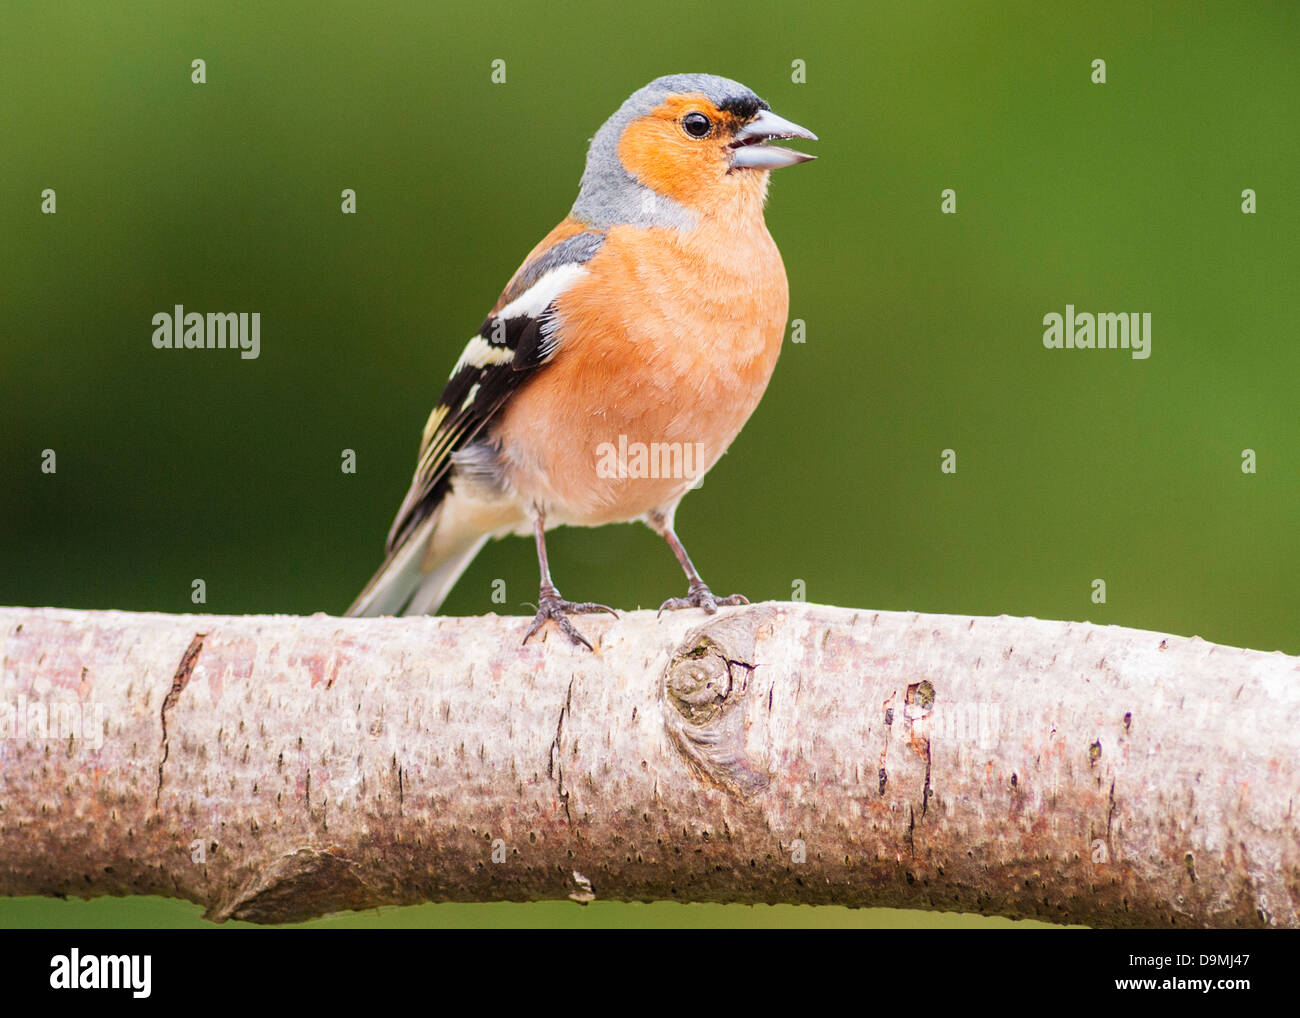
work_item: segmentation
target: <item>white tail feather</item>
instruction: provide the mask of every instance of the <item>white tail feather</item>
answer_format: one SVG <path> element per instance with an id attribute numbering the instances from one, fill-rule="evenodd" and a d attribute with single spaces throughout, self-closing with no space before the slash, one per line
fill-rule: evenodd
<path id="1" fill-rule="evenodd" d="M 487 540 L 487 535 L 483 535 L 469 545 L 443 559 L 431 572 L 423 574 L 403 614 L 408 615 L 431 614 L 436 613 L 451 590 Z"/>
<path id="2" fill-rule="evenodd" d="M 436 511 L 397 549 L 377 572 L 347 611 L 348 616 L 416 615 L 436 612 L 457 581 L 486 541 L 488 535 L 473 535 L 455 545 L 428 571 L 422 571 L 421 567 L 430 539 L 441 513 Z"/>

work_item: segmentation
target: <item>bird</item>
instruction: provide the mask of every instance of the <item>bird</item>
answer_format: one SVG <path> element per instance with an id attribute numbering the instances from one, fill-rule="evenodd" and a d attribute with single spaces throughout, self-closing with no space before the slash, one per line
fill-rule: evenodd
<path id="1" fill-rule="evenodd" d="M 662 76 L 634 92 L 592 136 L 576 199 L 568 215 L 529 252 L 458 359 L 424 428 L 414 478 L 388 533 L 383 564 L 348 610 L 349 616 L 434 614 L 487 539 L 533 535 L 540 573 L 538 609 L 523 643 L 552 621 L 573 643 L 594 649 L 568 616 L 615 611 L 605 604 L 565 601 L 551 577 L 545 535 L 552 528 L 642 521 L 667 542 L 688 579 L 687 594 L 665 600 L 659 611 L 748 604 L 741 594 L 718 598 L 701 578 L 675 531 L 675 509 L 735 439 L 766 391 L 784 338 L 789 302 L 787 272 L 763 216 L 771 171 L 815 158 L 768 142 L 817 136 L 777 114 L 748 87 L 722 76 L 696 73 Z"/>

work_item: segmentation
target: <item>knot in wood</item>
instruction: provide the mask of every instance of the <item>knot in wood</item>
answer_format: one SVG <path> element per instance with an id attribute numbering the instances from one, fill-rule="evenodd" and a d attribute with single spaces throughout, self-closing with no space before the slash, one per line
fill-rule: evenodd
<path id="1" fill-rule="evenodd" d="M 666 729 L 691 772 L 699 779 L 743 800 L 760 793 L 769 783 L 764 740 L 752 728 L 761 715 L 750 692 L 757 666 L 756 643 L 760 631 L 772 622 L 776 614 L 772 608 L 754 607 L 717 617 L 689 632 L 670 659 L 663 676 L 663 712 Z"/>
<path id="2" fill-rule="evenodd" d="M 666 678 L 668 698 L 679 713 L 692 725 L 704 725 L 714 720 L 724 710 L 726 702 L 734 687 L 733 666 L 719 647 L 706 637 L 702 637 L 695 646 L 677 655 L 669 666 Z"/>

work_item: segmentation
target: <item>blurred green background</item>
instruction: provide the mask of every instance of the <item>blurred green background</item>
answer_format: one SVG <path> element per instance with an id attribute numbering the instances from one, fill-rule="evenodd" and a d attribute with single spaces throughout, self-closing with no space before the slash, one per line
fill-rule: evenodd
<path id="1" fill-rule="evenodd" d="M 807 342 L 787 345 L 766 398 L 739 440 L 678 513 L 679 533 L 716 590 L 784 600 L 802 579 L 810 601 L 873 608 L 1094 620 L 1297 654 L 1300 476 L 1298 285 L 1300 277 L 1300 7 L 1294 4 L 894 4 L 736 2 L 627 4 L 73 4 L 5 2 L 0 65 L 0 604 L 188 612 L 194 577 L 200 577 L 211 613 L 341 613 L 380 561 L 384 535 L 411 476 L 420 429 L 455 359 L 523 255 L 571 206 L 590 135 L 633 89 L 664 73 L 705 70 L 745 81 L 783 115 L 818 132 L 818 162 L 775 174 L 768 213 Z M 670 906 L 540 904 L 387 910 L 360 917 L 371 924 L 949 924 L 928 914 Z M 648 607 L 685 588 L 673 556 L 645 527 L 558 531 L 549 543 L 556 580 L 569 597 Z M 179 302 L 194 311 L 261 311 L 261 355 L 153 349 L 151 317 Z M 1070 303 L 1080 310 L 1151 312 L 1153 353 L 1043 349 L 1043 316 Z M 150 900 L 81 903 L 0 901 L 0 924 L 199 924 L 193 906 Z M 444 607 L 451 615 L 489 612 L 492 580 L 506 580 L 511 612 L 528 613 L 538 582 L 531 543 L 511 538 L 483 552 Z M 340 214 L 342 189 L 356 189 L 358 214 Z M 956 189 L 958 214 L 940 214 L 942 189 Z M 42 189 L 57 190 L 57 214 L 40 213 Z M 357 450 L 357 474 L 340 471 L 342 449 Z M 957 451 L 957 474 L 940 473 L 943 449 Z M 1241 213 L 1244 188 L 1257 192 L 1258 214 Z M 1258 474 L 1241 472 L 1244 448 L 1257 451 Z M 206 60 L 207 84 L 191 83 L 193 59 Z M 1093 578 L 1107 581 L 1107 603 L 1091 602 Z M 57 452 L 57 474 L 40 472 L 45 448 Z M 1090 81 L 1095 58 L 1106 60 L 1106 84 Z M 494 59 L 505 60 L 506 83 L 491 82 Z M 806 84 L 792 81 L 792 61 L 806 62 Z"/>

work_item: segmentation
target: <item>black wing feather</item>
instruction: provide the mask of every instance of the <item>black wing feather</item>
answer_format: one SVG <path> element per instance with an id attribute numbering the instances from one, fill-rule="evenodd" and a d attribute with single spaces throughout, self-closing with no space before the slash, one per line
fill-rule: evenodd
<path id="1" fill-rule="evenodd" d="M 436 508 L 449 491 L 452 454 L 471 443 L 517 389 L 548 361 L 555 347 L 549 333 L 554 321 L 554 303 L 539 316 L 502 320 L 489 317 L 477 335 L 495 351 L 510 351 L 510 359 L 482 366 L 465 363 L 450 378 L 427 423 L 415 477 L 389 533 L 386 550 L 391 554 Z"/>
<path id="2" fill-rule="evenodd" d="M 396 516 L 386 541 L 389 556 L 432 514 L 449 491 L 452 454 L 474 441 L 515 391 L 547 363 L 556 351 L 554 300 L 538 316 L 522 315 L 504 319 L 494 312 L 485 321 L 448 382 L 425 427 L 413 482 Z M 524 294 L 546 274 L 565 265 L 583 264 L 595 256 L 605 240 L 602 232 L 586 231 L 563 239 L 525 263 L 510 282 L 497 304 L 498 312 Z M 471 351 L 479 353 L 476 364 Z"/>

